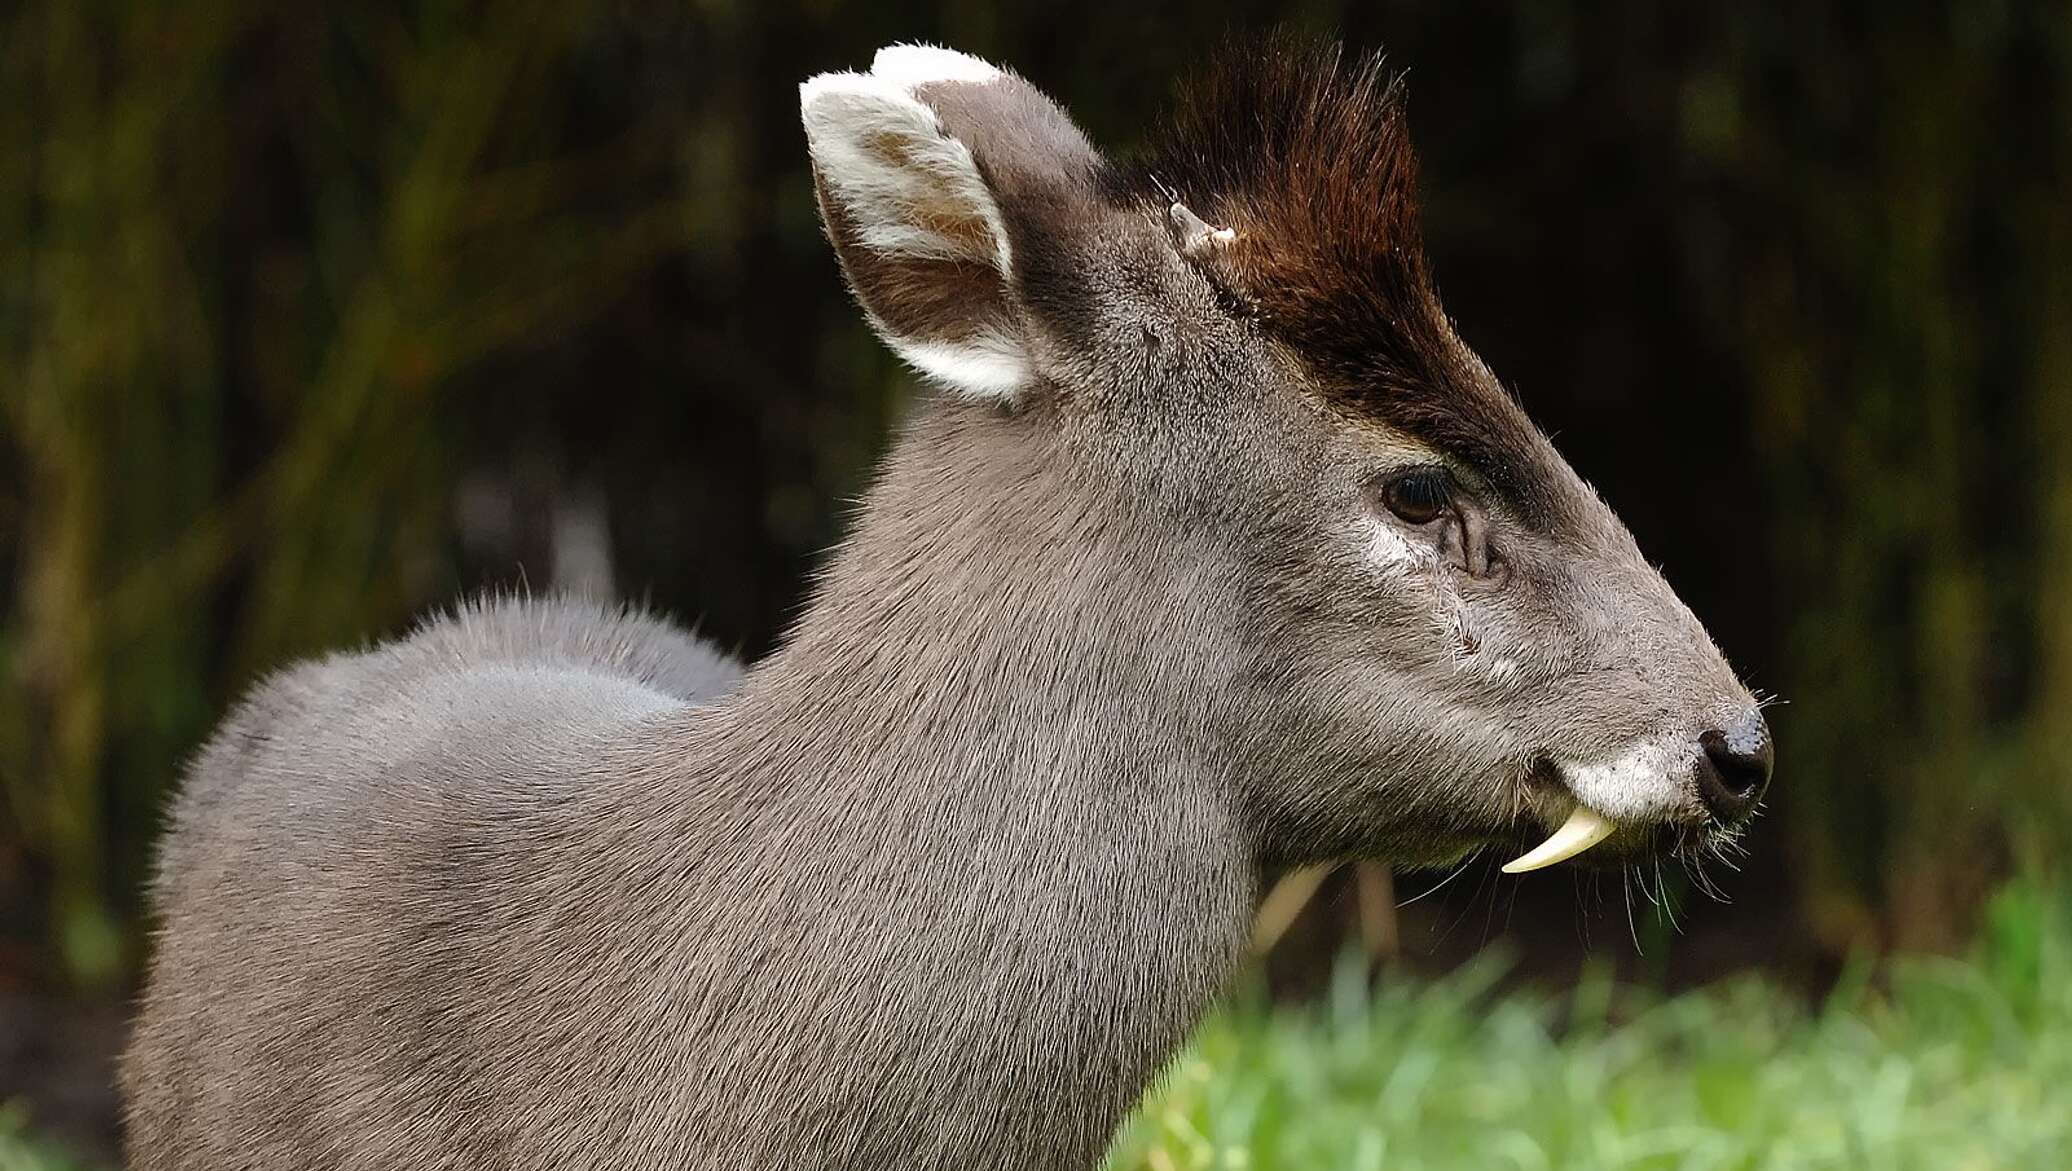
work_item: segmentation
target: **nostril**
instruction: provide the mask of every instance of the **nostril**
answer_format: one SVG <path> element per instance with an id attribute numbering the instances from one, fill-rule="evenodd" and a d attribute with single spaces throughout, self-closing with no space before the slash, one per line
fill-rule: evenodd
<path id="1" fill-rule="evenodd" d="M 1699 794 L 1715 818 L 1724 823 L 1736 822 L 1751 813 L 1768 787 L 1774 764 L 1774 750 L 1768 728 L 1759 712 L 1752 712 L 1727 730 L 1709 730 L 1699 738 L 1705 754 L 1697 769 Z"/>

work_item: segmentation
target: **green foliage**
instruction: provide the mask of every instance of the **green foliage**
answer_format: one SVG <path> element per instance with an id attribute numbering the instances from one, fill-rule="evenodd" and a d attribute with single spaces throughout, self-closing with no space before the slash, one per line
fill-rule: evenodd
<path id="1" fill-rule="evenodd" d="M 0 17 L 0 84 L 34 97 L 0 112 L 0 139 L 27 161 L 0 178 L 0 251 L 22 259 L 0 304 L 0 786 L 0 903 L 19 849 L 48 903 L 41 918 L 59 969 L 86 988 L 115 989 L 134 967 L 135 905 L 150 841 L 176 770 L 238 690 L 287 659 L 395 629 L 458 592 L 453 494 L 475 453 L 469 395 L 492 365 L 565 342 L 685 238 L 684 200 L 651 177 L 677 131 L 658 117 L 615 121 L 602 138 L 568 126 L 571 96 L 553 78 L 586 43 L 580 8 L 531 2 L 485 12 L 434 2 L 295 15 L 225 0 L 188 13 L 148 4 L 32 4 Z"/>
<path id="2" fill-rule="evenodd" d="M 1110 1171 L 1516 1168 L 1525 1171 L 1889 1168 L 1895 1171 L 2051 1167 L 2072 1147 L 2072 896 L 2018 883 L 1995 899 L 1972 959 L 1902 958 L 1877 973 L 1861 965 L 1818 1007 L 1766 978 L 1745 978 L 1663 1001 L 1588 978 L 1568 996 L 1493 992 L 1503 964 L 1486 958 L 1436 983 L 1388 979 L 1370 995 L 1360 966 L 1345 964 L 1323 1005 L 1277 1010 L 1246 1002 L 1211 1021 L 1117 1142 Z"/>
<path id="3" fill-rule="evenodd" d="M 49 1144 L 41 1141 L 27 1131 L 20 1112 L 9 1106 L 0 1103 L 0 1171 L 86 1171 L 85 1167 Z"/>

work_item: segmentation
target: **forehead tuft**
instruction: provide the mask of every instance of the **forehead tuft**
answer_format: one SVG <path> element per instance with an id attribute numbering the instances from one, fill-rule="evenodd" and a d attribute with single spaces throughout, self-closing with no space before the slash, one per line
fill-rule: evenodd
<path id="1" fill-rule="evenodd" d="M 1457 338 L 1434 292 L 1424 257 L 1417 203 L 1417 165 L 1403 116 L 1403 83 L 1375 56 L 1349 60 L 1338 47 L 1285 38 L 1230 48 L 1184 89 L 1177 107 L 1143 156 L 1110 176 L 1118 198 L 1161 205 L 1175 198 L 1215 226 L 1234 228 L 1235 238 L 1202 265 L 1270 335 L 1297 352 L 1333 404 L 1416 437 L 1473 467 L 1530 519 L 1549 521 L 1559 506 L 1558 458 L 1521 410 Z"/>

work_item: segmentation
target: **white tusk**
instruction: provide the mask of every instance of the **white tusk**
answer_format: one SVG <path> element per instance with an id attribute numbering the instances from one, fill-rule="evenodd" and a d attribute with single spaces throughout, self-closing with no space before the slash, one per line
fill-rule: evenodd
<path id="1" fill-rule="evenodd" d="M 1588 807 L 1579 803 L 1566 821 L 1538 846 L 1525 854 L 1502 866 L 1503 873 L 1517 874 L 1542 868 L 1578 855 L 1604 840 L 1616 830 L 1615 824 Z"/>

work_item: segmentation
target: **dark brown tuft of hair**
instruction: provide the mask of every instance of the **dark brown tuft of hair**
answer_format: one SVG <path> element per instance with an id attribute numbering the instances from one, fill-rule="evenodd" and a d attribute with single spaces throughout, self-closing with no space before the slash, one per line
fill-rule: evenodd
<path id="1" fill-rule="evenodd" d="M 1545 521 L 1552 505 L 1545 442 L 1517 405 L 1457 338 L 1432 288 L 1422 246 L 1417 203 L 1417 164 L 1404 121 L 1402 78 L 1389 73 L 1378 55 L 1350 62 L 1338 47 L 1278 37 L 1264 45 L 1232 46 L 1184 90 L 1178 107 L 1145 156 L 1111 176 L 1124 199 L 1182 203 L 1209 222 L 1237 234 L 1200 263 L 1235 307 L 1301 355 L 1332 402 L 1418 437 L 1475 468 L 1531 519 Z"/>

